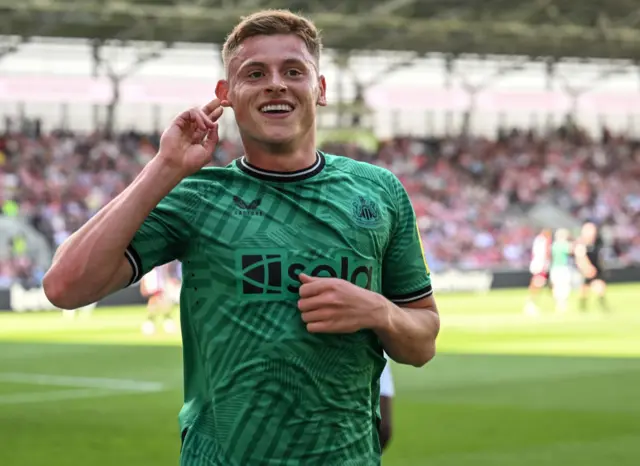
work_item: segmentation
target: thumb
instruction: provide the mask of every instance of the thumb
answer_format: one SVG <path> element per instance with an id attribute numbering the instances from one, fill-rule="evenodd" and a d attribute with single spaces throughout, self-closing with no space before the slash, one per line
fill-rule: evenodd
<path id="1" fill-rule="evenodd" d="M 205 140 L 203 145 L 205 150 L 210 155 L 214 150 L 219 140 L 218 133 L 218 125 L 214 123 L 214 127 L 207 132 L 206 140 Z"/>

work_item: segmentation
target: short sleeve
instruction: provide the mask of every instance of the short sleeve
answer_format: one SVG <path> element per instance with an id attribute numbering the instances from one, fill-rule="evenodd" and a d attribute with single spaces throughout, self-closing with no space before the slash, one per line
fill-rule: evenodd
<path id="1" fill-rule="evenodd" d="M 192 224 L 190 215 L 191 209 L 183 188 L 179 185 L 156 206 L 142 224 L 125 252 L 125 256 L 131 265 L 133 272 L 129 285 L 137 282 L 145 275 L 154 268 L 180 258 L 186 248 Z"/>
<path id="2" fill-rule="evenodd" d="M 395 199 L 395 217 L 391 237 L 384 256 L 382 271 L 382 289 L 385 297 L 398 305 L 407 304 L 428 297 L 433 293 L 429 269 L 427 264 L 415 214 L 409 196 L 400 181 L 392 174 L 393 180 L 391 184 L 392 194 Z"/>

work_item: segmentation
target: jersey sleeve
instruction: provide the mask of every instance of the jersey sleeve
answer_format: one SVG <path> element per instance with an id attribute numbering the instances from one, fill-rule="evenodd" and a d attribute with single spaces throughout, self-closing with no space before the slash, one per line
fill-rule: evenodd
<path id="1" fill-rule="evenodd" d="M 430 296 L 433 292 L 429 268 L 427 264 L 415 214 L 408 194 L 400 182 L 395 176 L 391 175 L 393 179 L 391 185 L 395 203 L 395 213 L 391 238 L 384 256 L 382 270 L 382 289 L 385 297 L 398 305 L 407 304 Z"/>
<path id="2" fill-rule="evenodd" d="M 186 247 L 192 226 L 192 202 L 180 184 L 162 200 L 152 211 L 142 224 L 125 252 L 125 256 L 131 265 L 133 272 L 128 286 L 137 282 L 150 271 L 154 268 L 180 258 Z"/>

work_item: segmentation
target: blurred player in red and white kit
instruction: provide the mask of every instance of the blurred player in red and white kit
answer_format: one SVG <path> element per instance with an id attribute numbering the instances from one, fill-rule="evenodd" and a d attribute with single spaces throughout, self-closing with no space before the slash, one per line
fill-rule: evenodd
<path id="1" fill-rule="evenodd" d="M 179 302 L 180 285 L 179 274 L 179 263 L 173 262 L 154 268 L 141 279 L 140 286 L 141 293 L 147 300 L 147 308 L 148 312 L 146 321 L 142 324 L 142 332 L 149 335 L 155 333 L 156 329 L 156 320 L 162 319 L 163 330 L 167 333 L 175 333 L 177 329 L 175 322 L 172 316 L 175 307 Z"/>
<path id="2" fill-rule="evenodd" d="M 529 287 L 529 296 L 525 308 L 525 314 L 537 314 L 539 310 L 536 304 L 536 299 L 541 289 L 545 287 L 548 279 L 551 259 L 552 232 L 548 229 L 544 229 L 534 239 L 532 251 L 532 259 L 530 265 L 530 272 L 532 276 Z"/>

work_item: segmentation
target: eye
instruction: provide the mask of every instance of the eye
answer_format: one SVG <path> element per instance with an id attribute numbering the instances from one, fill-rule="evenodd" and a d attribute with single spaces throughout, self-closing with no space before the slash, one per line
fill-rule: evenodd
<path id="1" fill-rule="evenodd" d="M 253 71 L 248 74 L 249 78 L 253 79 L 257 79 L 263 76 L 265 74 L 261 71 Z"/>
<path id="2" fill-rule="evenodd" d="M 296 69 L 290 69 L 285 73 L 289 76 L 294 77 L 301 76 L 303 73 L 300 71 Z"/>

